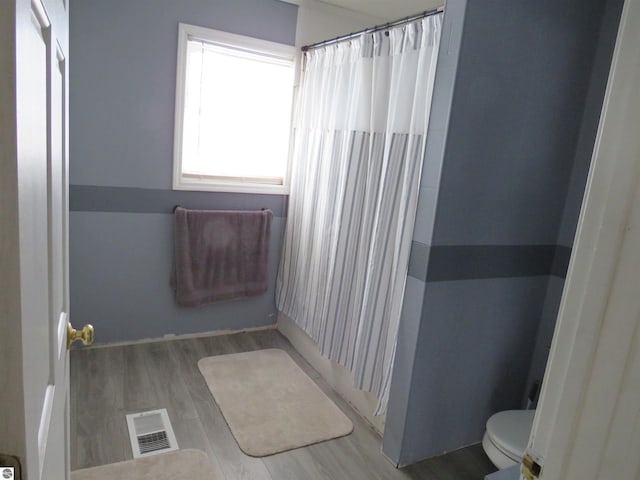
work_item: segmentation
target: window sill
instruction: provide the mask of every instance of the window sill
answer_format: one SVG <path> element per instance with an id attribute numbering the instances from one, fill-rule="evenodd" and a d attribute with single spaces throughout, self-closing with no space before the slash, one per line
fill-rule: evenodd
<path id="1" fill-rule="evenodd" d="M 289 195 L 289 187 L 286 185 L 252 184 L 248 183 L 222 183 L 200 182 L 189 180 L 180 180 L 173 183 L 173 190 L 188 191 L 220 192 L 233 193 L 261 194 L 284 195 Z"/>

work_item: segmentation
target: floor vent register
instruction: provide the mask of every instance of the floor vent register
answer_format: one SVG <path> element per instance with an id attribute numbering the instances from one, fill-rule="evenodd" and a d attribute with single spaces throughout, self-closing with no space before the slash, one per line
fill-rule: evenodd
<path id="1" fill-rule="evenodd" d="M 167 413 L 166 409 L 155 410 L 135 413 L 126 415 L 130 439 L 134 458 L 139 458 L 175 450 L 178 449 L 176 438 Z"/>

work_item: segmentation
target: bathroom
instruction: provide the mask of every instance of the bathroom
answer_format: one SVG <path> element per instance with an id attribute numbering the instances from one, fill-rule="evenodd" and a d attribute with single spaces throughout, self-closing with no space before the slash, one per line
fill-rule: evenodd
<path id="1" fill-rule="evenodd" d="M 382 435 L 382 451 L 391 464 L 403 467 L 481 442 L 487 419 L 496 412 L 534 405 L 544 370 L 571 252 L 623 1 L 617 0 L 446 2 L 443 31 L 448 44 L 447 54 L 439 56 L 426 155 L 436 159 L 437 179 L 423 171 L 386 418 L 373 416 L 371 398 L 349 389 L 343 371 L 318 356 L 300 329 L 275 309 L 275 285 L 288 211 L 288 196 L 172 190 L 176 44 L 177 21 L 293 45 L 298 47 L 390 21 L 418 11 L 378 14 L 358 12 L 311 0 L 289 3 L 272 0 L 219 0 L 208 5 L 196 0 L 177 2 L 70 1 L 70 237 L 70 293 L 74 324 L 92 323 L 96 330 L 96 352 L 131 344 L 209 334 L 238 333 L 232 344 L 246 335 L 259 347 L 260 338 L 273 338 L 275 326 L 315 370 Z M 268 291 L 262 296 L 188 309 L 176 306 L 169 285 L 173 254 L 173 208 L 176 204 L 195 209 L 272 211 Z M 85 446 L 77 447 L 76 468 L 122 460 L 89 443 L 93 435 L 73 425 Z M 244 478 L 263 478 L 265 466 L 248 462 Z M 118 353 L 116 365 L 135 360 L 135 353 Z M 478 449 L 464 454 L 487 468 Z M 72 388 L 75 383 L 73 359 L 92 353 L 72 353 Z M 441 2 L 424 2 L 423 11 L 439 7 Z M 275 460 L 265 468 L 275 478 Z M 364 442 L 374 442 L 376 433 L 366 434 Z M 101 371 L 101 365 L 92 363 L 92 374 Z"/>

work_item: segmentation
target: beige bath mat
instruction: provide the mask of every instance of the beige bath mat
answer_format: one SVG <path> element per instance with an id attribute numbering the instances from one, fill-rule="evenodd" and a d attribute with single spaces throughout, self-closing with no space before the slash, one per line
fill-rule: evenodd
<path id="1" fill-rule="evenodd" d="M 285 351 L 278 349 L 268 349 L 256 351 L 202 358 L 198 365 L 227 423 L 239 446 L 246 454 L 257 457 L 269 455 L 346 435 L 353 431 L 353 424 L 307 375 L 296 364 Z"/>
<path id="2" fill-rule="evenodd" d="M 215 476 L 208 457 L 204 452 L 197 450 L 185 449 L 127 461 L 90 468 L 78 470 L 71 472 L 71 480 L 214 480 Z"/>

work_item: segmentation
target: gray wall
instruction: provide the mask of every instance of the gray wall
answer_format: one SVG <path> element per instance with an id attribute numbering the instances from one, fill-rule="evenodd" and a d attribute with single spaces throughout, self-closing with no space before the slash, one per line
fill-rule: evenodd
<path id="1" fill-rule="evenodd" d="M 461 46 L 450 43 L 447 53 L 457 58 L 453 92 L 435 91 L 452 105 L 447 126 L 434 135 L 430 125 L 428 143 L 446 140 L 442 153 L 443 162 L 432 238 L 423 247 L 414 244 L 412 263 L 424 263 L 425 268 L 413 267 L 412 272 L 426 275 L 420 309 L 406 296 L 400 332 L 406 336 L 398 345 L 383 447 L 386 454 L 400 466 L 481 440 L 487 418 L 496 411 L 521 407 L 541 322 L 554 325 L 561 286 L 570 251 L 559 239 L 562 222 L 575 225 L 584 183 L 590 157 L 595 129 L 585 127 L 585 122 L 597 125 L 597 103 L 602 101 L 603 85 L 591 81 L 606 0 L 525 1 L 497 0 L 482 2 L 448 1 L 444 22 L 463 23 Z M 414 280 L 409 281 L 410 290 L 420 289 Z M 618 23 L 611 14 L 604 20 Z M 537 361 L 546 355 L 537 351 Z M 427 155 L 436 153 L 427 146 Z M 425 250 L 422 260 L 415 260 Z"/>
<path id="2" fill-rule="evenodd" d="M 178 21 L 293 45 L 295 41 L 297 6 L 274 0 L 148 0 L 126 1 L 72 0 L 70 10 L 70 210 L 70 279 L 73 322 L 77 324 L 89 322 L 96 326 L 96 343 L 154 338 L 166 335 L 263 326 L 275 323 L 274 286 L 286 211 L 286 196 L 183 192 L 171 191 L 177 39 Z M 188 208 L 229 209 L 250 209 L 271 208 L 274 212 L 270 256 L 270 290 L 262 297 L 218 303 L 194 309 L 176 308 L 169 282 L 172 259 L 172 208 L 176 203 Z"/>
<path id="3" fill-rule="evenodd" d="M 577 144 L 574 162 L 557 241 L 561 254 L 556 258 L 554 276 L 550 279 L 527 383 L 524 393 L 525 401 L 534 383 L 540 384 L 543 378 L 550 348 L 564 285 L 564 273 L 568 265 L 568 253 L 573 244 L 583 198 L 600 116 L 618 29 L 619 20 L 624 2 L 623 0 L 607 0 L 598 41 Z"/>
<path id="4" fill-rule="evenodd" d="M 572 247 L 582 203 L 587 176 L 593 151 L 594 141 L 597 131 L 601 114 L 604 91 L 606 87 L 609 75 L 611 61 L 618 31 L 618 26 L 623 6 L 625 0 L 607 0 L 593 66 L 591 73 L 589 88 L 576 150 L 576 159 L 574 163 L 570 184 L 558 238 L 558 243 L 563 246 Z"/>

